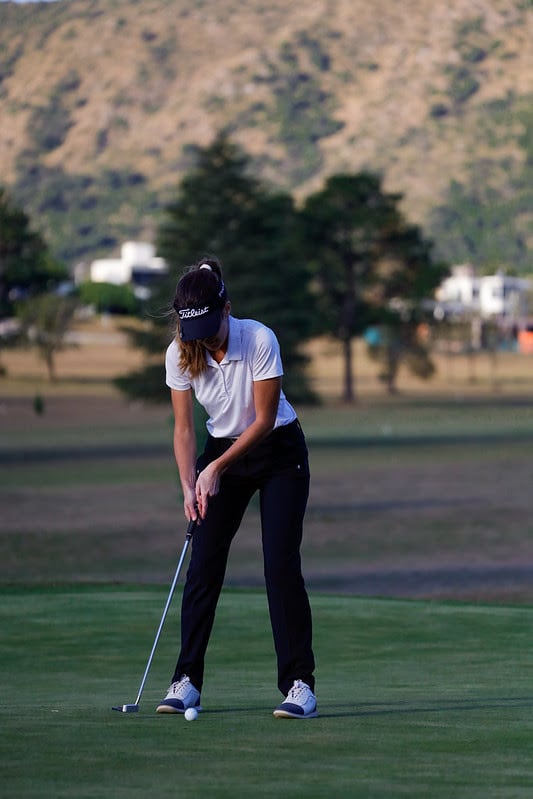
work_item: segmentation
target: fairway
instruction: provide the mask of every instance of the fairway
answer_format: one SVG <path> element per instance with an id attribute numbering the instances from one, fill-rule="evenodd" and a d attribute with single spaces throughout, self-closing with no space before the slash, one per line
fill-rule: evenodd
<path id="1" fill-rule="evenodd" d="M 303 548 L 305 575 L 311 590 L 383 596 L 533 602 L 533 520 L 531 490 L 532 405 L 520 399 L 502 398 L 453 402 L 394 399 L 351 408 L 329 407 L 302 409 L 301 416 L 309 445 L 312 477 Z M 4 416 L 0 418 L 0 583 L 90 583 L 169 584 L 184 531 L 181 497 L 171 450 L 171 428 L 168 408 L 128 407 L 120 399 L 50 400 L 45 417 L 36 417 L 29 402 L 6 402 Z M 257 501 L 253 502 L 233 545 L 227 577 L 229 586 L 258 588 L 263 582 Z"/>
<path id="2" fill-rule="evenodd" d="M 311 595 L 315 619 L 319 718 L 302 722 L 274 720 L 272 710 L 279 700 L 265 597 L 261 591 L 227 590 L 223 593 L 208 659 L 202 702 L 205 709 L 196 722 L 153 713 L 175 663 L 179 595 L 172 606 L 138 715 L 112 713 L 111 705 L 134 701 L 166 595 L 165 588 L 87 588 L 2 588 L 0 662 L 2 685 L 2 796 L 6 799 L 38 797 L 252 797 L 420 797 L 424 799 L 530 799 L 533 783 L 533 701 L 530 639 L 533 608 Z"/>

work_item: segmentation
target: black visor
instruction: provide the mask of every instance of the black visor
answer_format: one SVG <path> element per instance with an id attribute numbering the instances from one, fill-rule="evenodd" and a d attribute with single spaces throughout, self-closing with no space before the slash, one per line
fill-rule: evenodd
<path id="1" fill-rule="evenodd" d="M 178 314 L 179 320 L 180 337 L 182 341 L 187 342 L 200 339 L 208 339 L 216 335 L 221 324 L 223 309 L 220 307 L 213 308 L 207 305 L 197 308 L 192 308 L 176 309 Z"/>

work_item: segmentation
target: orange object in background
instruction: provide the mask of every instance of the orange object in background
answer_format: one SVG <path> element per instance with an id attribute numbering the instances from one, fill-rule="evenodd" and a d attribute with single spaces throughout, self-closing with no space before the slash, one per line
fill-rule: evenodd
<path id="1" fill-rule="evenodd" d="M 533 354 L 533 326 L 529 326 L 524 329 L 518 331 L 517 339 L 518 343 L 518 348 L 519 352 L 526 354 Z"/>

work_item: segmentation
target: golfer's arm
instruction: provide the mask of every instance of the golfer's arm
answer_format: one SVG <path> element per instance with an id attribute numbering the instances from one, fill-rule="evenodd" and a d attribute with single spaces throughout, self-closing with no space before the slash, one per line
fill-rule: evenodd
<path id="1" fill-rule="evenodd" d="M 196 438 L 194 426 L 192 394 L 192 390 L 180 391 L 172 389 L 171 396 L 174 415 L 174 424 L 173 445 L 175 458 L 185 499 L 190 494 L 194 495 L 196 476 L 195 472 L 196 456 Z"/>
<path id="2" fill-rule="evenodd" d="M 282 377 L 277 377 L 253 382 L 253 391 L 255 411 L 255 419 L 249 427 L 245 429 L 229 449 L 224 452 L 217 460 L 217 466 L 222 473 L 234 462 L 243 456 L 254 446 L 266 437 L 274 429 L 279 403 L 282 381 Z"/>

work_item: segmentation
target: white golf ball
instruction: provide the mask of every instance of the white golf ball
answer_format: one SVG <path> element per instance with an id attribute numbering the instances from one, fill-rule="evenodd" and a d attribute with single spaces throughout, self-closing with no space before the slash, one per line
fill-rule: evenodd
<path id="1" fill-rule="evenodd" d="M 193 721 L 197 719 L 198 715 L 198 711 L 193 707 L 189 707 L 185 712 L 184 716 L 187 721 Z"/>

